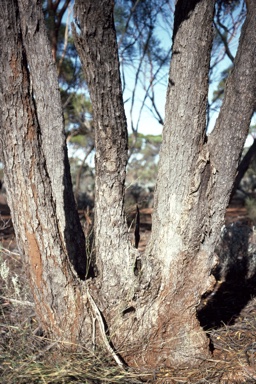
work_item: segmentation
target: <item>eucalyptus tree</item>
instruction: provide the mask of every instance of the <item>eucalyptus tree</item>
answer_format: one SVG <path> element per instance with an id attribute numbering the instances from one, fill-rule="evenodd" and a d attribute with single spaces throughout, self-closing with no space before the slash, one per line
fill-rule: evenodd
<path id="1" fill-rule="evenodd" d="M 151 240 L 145 252 L 141 255 L 130 241 L 124 211 L 124 186 L 128 152 L 128 138 L 122 93 L 117 44 L 113 16 L 113 0 L 76 0 L 75 13 L 79 28 L 72 27 L 76 46 L 81 60 L 92 103 L 95 128 L 96 163 L 95 222 L 95 242 L 96 258 L 89 269 L 89 257 L 86 253 L 83 234 L 75 208 L 67 158 L 61 103 L 58 87 L 56 66 L 52 57 L 40 2 L 36 0 L 1 0 L 0 48 L 1 76 L 1 148 L 5 171 L 6 186 L 19 248 L 26 263 L 37 314 L 45 331 L 60 342 L 83 345 L 92 350 L 97 346 L 105 347 L 121 367 L 125 364 L 155 367 L 181 363 L 196 364 L 199 358 L 209 356 L 209 341 L 197 318 L 197 309 L 203 296 L 215 288 L 215 280 L 211 272 L 216 262 L 214 250 L 224 218 L 241 153 L 255 106 L 256 82 L 256 9 L 252 0 L 247 0 L 247 12 L 233 69 L 226 83 L 224 98 L 218 120 L 212 134 L 206 135 L 208 80 L 213 34 L 214 0 L 177 0 L 175 9 L 172 56 L 168 85 L 165 120 L 157 180 Z"/>

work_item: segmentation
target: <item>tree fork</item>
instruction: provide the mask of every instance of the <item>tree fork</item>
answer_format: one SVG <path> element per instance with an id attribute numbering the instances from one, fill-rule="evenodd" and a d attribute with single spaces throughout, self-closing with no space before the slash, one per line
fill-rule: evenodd
<path id="1" fill-rule="evenodd" d="M 75 11 L 81 27 L 80 34 L 74 31 L 76 45 L 84 67 L 92 99 L 96 124 L 96 247 L 99 276 L 87 282 L 78 279 L 74 269 L 83 268 L 83 235 L 75 236 L 81 229 L 74 207 L 68 170 L 60 100 L 58 92 L 57 75 L 43 24 L 41 3 L 36 0 L 3 0 L 2 5 L 2 22 L 0 26 L 0 58 L 4 73 L 0 78 L 1 116 L 1 142 L 8 194 L 17 238 L 30 270 L 32 289 L 38 314 L 45 328 L 59 340 L 89 345 L 92 349 L 95 342 L 100 343 L 102 339 L 108 350 L 120 365 L 118 353 L 131 365 L 153 367 L 185 364 L 198 364 L 198 359 L 208 357 L 208 341 L 197 319 L 197 309 L 202 295 L 213 287 L 214 279 L 211 275 L 214 247 L 219 234 L 237 166 L 252 113 L 255 109 L 256 65 L 256 8 L 248 1 L 248 14 L 243 29 L 233 71 L 228 81 L 222 109 L 214 131 L 206 138 L 206 117 L 210 53 L 212 38 L 213 0 L 178 0 L 176 6 L 173 40 L 173 53 L 167 97 L 165 122 L 157 183 L 151 242 L 142 256 L 129 242 L 123 202 L 125 174 L 127 159 L 127 135 L 113 20 L 113 1 L 77 0 Z M 102 335 L 96 335 L 96 341 L 87 339 L 94 335 L 92 311 L 99 322 Z M 103 315 L 106 321 L 113 348 L 104 336 Z M 134 268 L 140 255 L 141 268 Z"/>

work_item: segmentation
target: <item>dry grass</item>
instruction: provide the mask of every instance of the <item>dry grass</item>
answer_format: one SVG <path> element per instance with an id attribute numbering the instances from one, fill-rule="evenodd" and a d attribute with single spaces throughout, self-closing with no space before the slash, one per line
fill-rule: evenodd
<path id="1" fill-rule="evenodd" d="M 220 328 L 209 331 L 209 336 L 214 347 L 212 358 L 198 362 L 198 367 L 193 368 L 181 367 L 174 369 L 164 369 L 153 372 L 126 370 L 121 370 L 104 351 L 100 351 L 95 355 L 85 350 L 74 353 L 62 352 L 57 342 L 41 337 L 34 310 L 33 304 L 19 254 L 15 249 L 11 251 L 3 248 L 0 251 L 0 303 L 1 307 L 0 318 L 0 371 L 1 383 L 16 384 L 40 383 L 44 384 L 57 383 L 78 383 L 82 384 L 113 383 L 131 384 L 142 383 L 173 384 L 180 383 L 222 383 L 256 383 L 256 298 L 250 301 L 233 324 L 229 326 L 223 324 Z"/>
<path id="2" fill-rule="evenodd" d="M 256 384 L 256 299 L 253 299 L 244 309 L 239 317 L 233 325 L 229 326 L 223 324 L 221 328 L 214 330 L 208 332 L 211 341 L 215 348 L 211 359 L 199 362 L 199 368 L 189 369 L 185 367 L 173 371 L 167 370 L 162 372 L 162 377 L 157 380 L 157 383 L 209 383 L 234 384 L 239 383 Z"/>
<path id="3" fill-rule="evenodd" d="M 19 254 L 2 248 L 0 252 L 0 303 L 1 307 L 0 318 L 0 371 L 1 383 L 16 384 L 27 383 L 114 383 L 141 383 L 137 373 L 130 371 L 125 372 L 118 368 L 110 358 L 106 356 L 104 351 L 98 351 L 97 355 L 80 348 L 80 352 L 70 353 L 61 351 L 59 343 L 43 337 L 37 322 L 32 301 Z"/>

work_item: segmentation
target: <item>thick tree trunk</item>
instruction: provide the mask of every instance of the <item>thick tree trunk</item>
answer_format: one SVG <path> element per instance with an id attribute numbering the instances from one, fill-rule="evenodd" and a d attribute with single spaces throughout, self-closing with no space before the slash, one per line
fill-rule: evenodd
<path id="1" fill-rule="evenodd" d="M 123 193 L 125 170 L 127 158 L 127 142 L 126 123 L 123 108 L 116 43 L 113 22 L 113 1 L 89 1 L 85 2 L 78 0 L 75 11 L 81 30 L 80 36 L 75 32 L 76 46 L 84 67 L 93 105 L 96 124 L 96 227 L 96 240 L 97 262 L 100 271 L 102 292 L 98 297 L 98 303 L 108 321 L 108 327 L 114 335 L 115 345 L 119 350 L 126 339 L 124 357 L 135 364 L 140 363 L 157 365 L 164 360 L 168 363 L 186 361 L 207 351 L 208 342 L 196 319 L 196 307 L 204 290 L 205 281 L 194 288 L 194 281 L 190 278 L 182 291 L 182 283 L 187 280 L 191 266 L 188 259 L 196 256 L 204 278 L 208 279 L 210 266 L 205 261 L 203 251 L 197 256 L 201 235 L 200 228 L 193 239 L 193 231 L 183 248 L 175 241 L 170 244 L 170 235 L 175 233 L 175 228 L 167 226 L 169 205 L 160 203 L 158 208 L 163 214 L 162 221 L 154 225 L 162 229 L 162 234 L 157 230 L 154 239 L 154 247 L 142 261 L 142 268 L 137 279 L 135 275 L 136 254 L 127 241 L 127 230 L 123 213 Z M 162 182 L 172 184 L 176 194 L 180 198 L 178 215 L 182 216 L 190 204 L 187 202 L 186 209 L 182 209 L 183 197 L 181 190 L 188 190 L 194 181 L 192 174 L 203 172 L 202 166 L 197 170 L 197 159 L 204 146 L 209 63 L 212 36 L 211 25 L 214 7 L 214 1 L 188 2 L 183 10 L 184 1 L 177 4 L 176 36 L 173 54 L 173 73 L 170 77 L 170 82 L 175 84 L 172 101 L 176 115 L 172 135 L 174 148 L 179 145 L 179 135 L 184 146 L 177 157 L 177 149 L 170 154 L 162 151 L 162 164 L 172 165 L 173 174 L 168 173 Z M 188 266 L 181 271 L 180 259 L 174 259 L 173 272 L 176 273 L 174 266 L 180 267 L 176 280 L 170 273 L 171 258 L 184 252 L 183 264 Z M 187 247 L 192 241 L 196 244 L 189 255 L 185 253 Z M 187 121 L 191 122 L 191 113 L 195 116 L 189 129 L 184 129 Z M 170 199 L 168 187 L 164 193 L 163 199 Z M 165 139 L 170 140 L 167 121 Z M 174 332 L 178 334 L 179 341 L 172 340 Z M 202 218 L 204 214 L 202 209 L 198 215 Z M 157 249 L 156 243 L 163 247 Z M 186 177 L 189 171 L 192 177 Z M 181 299 L 181 290 L 185 297 Z M 141 352 L 141 344 L 145 348 Z M 173 255 L 169 254 L 172 247 Z M 186 224 L 184 220 L 183 232 Z M 134 354 L 135 348 L 139 352 Z M 195 144 L 191 146 L 193 139 Z"/>
<path id="2" fill-rule="evenodd" d="M 170 364 L 191 361 L 207 356 L 208 341 L 197 319 L 196 308 L 203 293 L 212 287 L 214 280 L 210 275 L 212 264 L 206 251 L 203 246 L 205 236 L 209 234 L 209 195 L 213 181 L 213 171 L 210 164 L 206 141 L 206 117 L 208 86 L 208 77 L 212 39 L 212 23 L 214 8 L 214 1 L 205 0 L 199 1 L 189 1 L 179 0 L 176 5 L 173 38 L 173 50 L 167 96 L 163 137 L 163 143 L 161 148 L 159 170 L 155 195 L 155 212 L 153 216 L 152 237 L 149 253 L 157 259 L 162 271 L 162 283 L 156 303 L 157 319 L 154 325 L 157 337 L 153 333 L 149 334 L 154 347 L 161 345 L 160 353 Z M 160 344 L 157 339 L 171 341 Z"/>
<path id="3" fill-rule="evenodd" d="M 0 57 L 2 71 L 0 80 L 1 92 L 1 148 L 5 174 L 5 183 L 17 240 L 22 255 L 24 255 L 36 306 L 37 313 L 42 325 L 54 338 L 76 342 L 80 336 L 80 331 L 86 315 L 82 293 L 77 274 L 84 279 L 86 266 L 84 237 L 75 208 L 71 185 L 63 127 L 63 123 L 56 71 L 47 39 L 41 7 L 34 1 L 5 0 L 1 2 Z"/>
<path id="4" fill-rule="evenodd" d="M 214 9 L 214 1 L 202 0 L 179 0 L 176 4 L 173 51 L 166 108 L 166 116 L 156 192 L 152 240 L 146 254 L 142 256 L 142 269 L 139 275 L 139 286 L 132 273 L 131 265 L 134 260 L 127 259 L 126 228 L 122 218 L 123 178 L 126 159 L 123 155 L 126 146 L 123 113 L 119 111 L 121 95 L 113 28 L 111 1 L 98 2 L 93 1 L 83 2 L 79 0 L 75 9 L 81 28 L 81 34 L 76 36 L 76 45 L 82 60 L 90 90 L 94 111 L 94 119 L 98 122 L 96 130 L 97 166 L 97 219 L 96 228 L 98 260 L 103 281 L 112 280 L 104 283 L 104 289 L 111 288 L 108 293 L 104 292 L 103 297 L 109 301 L 105 306 L 101 304 L 103 312 L 111 302 L 107 318 L 109 327 L 114 334 L 115 347 L 120 348 L 125 339 L 125 350 L 121 352 L 129 363 L 155 366 L 186 362 L 194 363 L 208 354 L 208 340 L 197 319 L 197 307 L 203 294 L 213 288 L 215 283 L 211 270 L 215 262 L 213 257 L 214 249 L 223 220 L 239 158 L 248 127 L 254 101 L 251 94 L 247 96 L 247 88 L 236 86 L 246 97 L 246 107 L 242 104 L 242 112 L 246 117 L 232 139 L 226 127 L 226 140 L 218 141 L 218 159 L 215 158 L 216 152 L 212 145 L 214 132 L 207 143 L 206 130 L 206 118 L 208 87 L 208 77 L 212 39 L 212 24 Z M 115 321 L 118 317 L 118 295 L 116 291 L 124 282 L 134 294 L 129 307 L 123 306 L 123 320 Z M 232 145 L 228 166 L 219 167 L 219 161 L 227 150 L 227 139 Z M 242 45 L 251 38 L 252 31 L 243 27 Z M 235 91 L 233 101 L 239 111 L 240 101 Z M 252 63 L 252 54 L 248 48 L 244 58 Z M 252 70 L 249 82 L 255 84 L 255 75 Z M 101 245 L 111 246 L 112 254 Z M 235 65 L 244 67 L 238 60 Z M 223 181 L 227 179 L 227 190 Z M 113 229 L 115 222 L 119 228 Z"/>
<path id="5" fill-rule="evenodd" d="M 228 80 L 222 109 L 214 131 L 207 139 L 205 132 L 208 69 L 210 56 L 211 30 L 211 21 L 213 14 L 213 1 L 178 1 L 176 5 L 173 52 L 166 108 L 166 115 L 156 192 L 155 211 L 153 219 L 151 252 L 163 267 L 163 278 L 160 297 L 164 304 L 159 309 L 159 321 L 162 317 L 165 325 L 160 332 L 163 337 L 177 335 L 171 344 L 170 359 L 174 361 L 200 356 L 200 352 L 204 350 L 207 342 L 196 318 L 196 310 L 202 294 L 210 290 L 215 282 L 210 272 L 214 262 L 214 250 L 224 218 L 241 153 L 255 106 L 256 84 L 256 59 L 255 54 L 256 40 L 256 6 L 250 5 L 246 21 L 243 27 L 238 51 L 231 76 Z"/>
<path id="6" fill-rule="evenodd" d="M 199 358 L 208 356 L 208 341 L 198 322 L 196 310 L 202 295 L 215 284 L 211 275 L 214 247 L 223 221 L 240 155 L 255 105 L 256 83 L 256 8 L 248 1 L 249 8 L 232 74 L 228 80 L 222 110 L 214 130 L 207 140 L 205 133 L 209 67 L 214 0 L 178 0 L 176 5 L 172 61 L 166 107 L 166 115 L 156 192 L 152 240 L 143 256 L 129 242 L 123 204 L 125 173 L 127 158 L 127 135 L 113 19 L 113 2 L 108 0 L 77 0 L 75 11 L 82 30 L 75 34 L 76 45 L 84 67 L 92 99 L 96 124 L 96 186 L 95 229 L 97 277 L 84 282 L 85 272 L 84 238 L 75 209 L 68 166 L 56 69 L 52 57 L 44 26 L 41 5 L 37 0 L 2 0 L 0 58 L 3 71 L 0 82 L 1 122 L 1 147 L 5 169 L 6 183 L 16 234 L 30 272 L 32 289 L 38 314 L 44 327 L 56 338 L 89 346 L 102 340 L 111 354 L 120 362 L 109 343 L 109 337 L 117 350 L 131 365 L 156 367 L 184 362 L 197 363 Z M 88 340 L 94 333 L 92 315 L 97 319 L 96 340 Z M 108 326 L 108 340 L 105 334 L 103 315 Z"/>

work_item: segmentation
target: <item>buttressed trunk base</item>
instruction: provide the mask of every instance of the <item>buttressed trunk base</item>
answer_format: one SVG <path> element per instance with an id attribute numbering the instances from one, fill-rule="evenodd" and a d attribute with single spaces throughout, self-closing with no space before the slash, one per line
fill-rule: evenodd
<path id="1" fill-rule="evenodd" d="M 216 280 L 210 275 L 214 262 L 214 248 L 218 238 L 252 114 L 255 109 L 256 79 L 256 7 L 248 0 L 248 15 L 243 27 L 233 71 L 228 79 L 222 108 L 214 131 L 206 138 L 206 115 L 214 6 L 215 0 L 177 0 L 176 5 L 173 40 L 173 51 L 167 96 L 165 121 L 156 190 L 151 241 L 143 255 L 130 244 L 124 210 L 125 169 L 127 162 L 127 130 L 123 102 L 113 15 L 114 2 L 107 0 L 76 0 L 75 12 L 81 28 L 79 34 L 73 29 L 76 46 L 81 59 L 91 96 L 94 111 L 96 156 L 95 233 L 96 262 L 99 273 L 97 277 L 83 281 L 86 264 L 84 238 L 75 208 L 67 159 L 62 114 L 56 69 L 47 38 L 41 5 L 37 0 L 3 0 L 0 30 L 0 58 L 3 69 L 0 81 L 1 129 L 1 142 L 7 189 L 17 238 L 30 270 L 30 280 L 38 315 L 45 329 L 56 339 L 93 348 L 95 344 L 103 346 L 116 358 L 118 352 L 131 366 L 156 368 L 181 364 L 196 364 L 209 355 L 209 342 L 197 319 L 197 309 L 203 294 L 213 289 Z M 135 269 L 139 257 L 141 261 L 141 268 Z"/>

